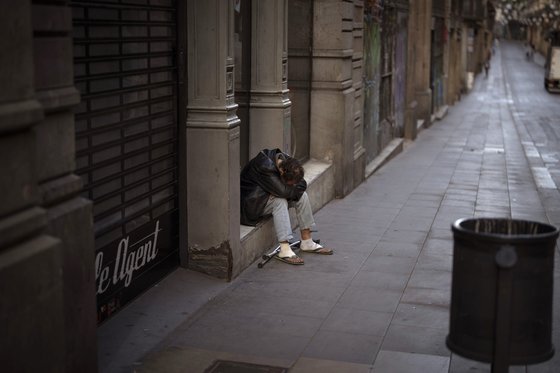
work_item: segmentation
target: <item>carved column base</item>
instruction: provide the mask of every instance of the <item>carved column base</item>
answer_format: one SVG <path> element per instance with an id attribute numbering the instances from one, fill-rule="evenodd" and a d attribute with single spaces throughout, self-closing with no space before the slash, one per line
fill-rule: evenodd
<path id="1" fill-rule="evenodd" d="M 416 111 L 418 104 L 416 101 L 412 101 L 408 106 L 405 113 L 405 118 L 404 137 L 405 139 L 412 140 L 416 139 L 417 135 L 418 126 L 417 125 L 417 113 Z"/>
<path id="2" fill-rule="evenodd" d="M 424 127 L 428 128 L 431 124 L 431 115 L 432 97 L 432 93 L 431 89 L 428 89 L 424 91 L 416 91 L 416 100 L 418 104 L 416 112 L 417 112 L 417 120 L 424 120 Z"/>

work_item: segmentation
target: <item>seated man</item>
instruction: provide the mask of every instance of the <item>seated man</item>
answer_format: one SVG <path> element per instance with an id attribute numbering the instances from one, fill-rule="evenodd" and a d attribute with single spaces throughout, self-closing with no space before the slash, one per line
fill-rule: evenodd
<path id="1" fill-rule="evenodd" d="M 299 161 L 277 149 L 264 149 L 245 166 L 241 173 L 241 223 L 245 225 L 255 225 L 262 217 L 272 214 L 277 237 L 280 244 L 280 251 L 275 257 L 284 262 L 295 265 L 301 265 L 305 262 L 293 252 L 288 241 L 293 237 L 288 210 L 289 207 L 295 207 L 301 235 L 301 252 L 306 252 L 327 255 L 333 254 L 333 250 L 324 247 L 313 241 L 311 234 L 311 227 L 315 224 L 311 207 L 306 191 L 307 184 L 303 177 L 304 170 Z"/>

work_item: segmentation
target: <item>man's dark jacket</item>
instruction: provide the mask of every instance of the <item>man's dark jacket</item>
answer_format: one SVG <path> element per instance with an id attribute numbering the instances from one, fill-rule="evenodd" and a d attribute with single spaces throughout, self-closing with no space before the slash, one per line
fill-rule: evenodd
<path id="1" fill-rule="evenodd" d="M 262 216 L 267 202 L 270 195 L 292 201 L 298 201 L 307 187 L 307 183 L 304 179 L 292 186 L 285 184 L 282 180 L 276 164 L 276 158 L 286 159 L 290 156 L 284 153 L 279 149 L 264 149 L 247 164 L 243 169 L 240 176 L 241 216 L 241 224 L 246 225 L 256 225 Z"/>

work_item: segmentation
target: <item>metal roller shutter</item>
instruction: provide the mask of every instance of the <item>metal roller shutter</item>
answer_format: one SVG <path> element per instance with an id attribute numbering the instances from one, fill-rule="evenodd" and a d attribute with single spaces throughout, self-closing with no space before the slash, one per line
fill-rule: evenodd
<path id="1" fill-rule="evenodd" d="M 176 63 L 177 29 L 175 0 L 100 0 L 96 1 L 71 1 L 73 16 L 75 83 L 82 95 L 81 103 L 76 110 L 76 153 L 77 171 L 84 183 L 83 195 L 93 201 L 96 256 L 98 319 L 102 321 L 178 265 L 178 194 L 177 67 Z"/>

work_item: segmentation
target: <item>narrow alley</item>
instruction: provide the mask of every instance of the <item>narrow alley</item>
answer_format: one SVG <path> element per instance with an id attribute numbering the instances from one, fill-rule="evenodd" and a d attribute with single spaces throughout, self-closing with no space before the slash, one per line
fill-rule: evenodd
<path id="1" fill-rule="evenodd" d="M 219 360 L 286 368 L 291 372 L 354 372 L 397 373 L 490 372 L 490 365 L 459 357 L 447 349 L 445 339 L 448 333 L 453 241 L 451 225 L 456 219 L 468 217 L 497 217 L 532 220 L 560 226 L 560 198 L 557 186 L 560 182 L 560 95 L 548 94 L 542 87 L 544 58 L 538 54 L 533 61 L 525 60 L 522 42 L 502 41 L 492 59 L 488 77 L 478 74 L 472 90 L 450 107 L 446 116 L 420 132 L 416 140 L 406 144 L 404 150 L 344 198 L 332 200 L 316 214 L 318 238 L 335 249 L 334 256 L 305 256 L 305 266 L 289 266 L 274 260 L 260 270 L 255 263 L 229 284 L 183 269 L 177 270 L 98 329 L 100 372 L 206 372 Z M 553 344 L 560 347 L 560 268 L 555 265 Z M 560 357 L 557 353 L 550 361 L 536 365 L 510 367 L 510 373 L 560 372 Z M 187 289 L 182 284 L 185 280 L 198 284 Z"/>

